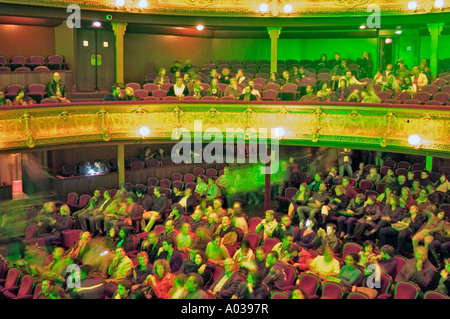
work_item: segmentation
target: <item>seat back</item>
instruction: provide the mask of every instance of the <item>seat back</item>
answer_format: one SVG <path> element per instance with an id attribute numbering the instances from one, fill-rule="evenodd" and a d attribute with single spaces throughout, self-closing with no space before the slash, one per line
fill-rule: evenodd
<path id="1" fill-rule="evenodd" d="M 67 195 L 67 199 L 66 204 L 70 206 L 71 205 L 77 204 L 78 196 L 79 195 L 75 192 L 72 192 Z"/>
<path id="2" fill-rule="evenodd" d="M 347 297 L 347 299 L 369 299 L 369 298 L 366 294 L 356 291 L 349 293 Z"/>
<path id="3" fill-rule="evenodd" d="M 213 275 L 213 280 L 214 282 L 220 279 L 225 272 L 224 268 L 222 266 L 216 265 Z"/>
<path id="4" fill-rule="evenodd" d="M 304 273 L 300 275 L 299 280 L 299 288 L 303 290 L 307 295 L 309 297 L 313 295 L 316 295 L 318 290 L 320 286 L 320 282 L 318 277 L 316 275 L 309 273 Z"/>
<path id="5" fill-rule="evenodd" d="M 431 290 L 424 293 L 423 299 L 448 299 L 450 298 L 446 295 L 440 292 L 436 291 L 431 291 Z"/>
<path id="6" fill-rule="evenodd" d="M 262 219 L 258 217 L 254 217 L 250 219 L 249 226 L 249 232 L 255 232 L 256 227 L 262 220 Z"/>
<path id="7" fill-rule="evenodd" d="M 189 174 L 185 174 L 183 178 L 184 183 L 189 183 L 194 182 L 195 176 L 194 174 L 188 173 Z"/>
<path id="8" fill-rule="evenodd" d="M 26 227 L 26 231 L 24 239 L 25 241 L 30 240 L 34 238 L 35 238 L 36 232 L 36 226 L 33 224 L 31 224 Z M 0 275 L 0 279 L 2 278 Z M 1 272 L 0 274 L 1 276 Z"/>
<path id="9" fill-rule="evenodd" d="M 40 283 L 36 285 L 34 289 L 33 299 L 37 299 L 37 298 L 42 291 L 42 286 L 41 288 L 42 284 Z"/>
<path id="10" fill-rule="evenodd" d="M 88 194 L 84 194 L 80 196 L 78 204 L 79 207 L 82 208 L 84 207 L 89 203 L 90 197 Z"/>
<path id="11" fill-rule="evenodd" d="M 342 299 L 344 295 L 344 288 L 339 284 L 335 282 L 328 281 L 323 284 L 322 288 L 322 292 L 321 299 Z"/>
<path id="12" fill-rule="evenodd" d="M 261 239 L 259 235 L 259 234 L 253 232 L 249 232 L 245 234 L 244 239 L 248 240 L 250 244 L 250 248 L 254 251 L 255 251 L 259 244 Z"/>
<path id="13" fill-rule="evenodd" d="M 31 294 L 32 288 L 33 290 L 34 282 L 33 277 L 32 277 L 29 275 L 24 275 L 26 276 L 22 277 L 19 290 L 17 294 L 17 298 L 23 297 Z"/>
<path id="14" fill-rule="evenodd" d="M 270 238 L 266 238 L 263 242 L 263 245 L 266 251 L 267 252 L 271 251 L 274 246 L 279 242 L 280 242 L 277 238 L 273 238 L 269 237 Z"/>
<path id="15" fill-rule="evenodd" d="M 344 260 L 345 260 L 346 255 L 350 253 L 355 253 L 357 254 L 364 249 L 362 247 L 360 244 L 353 242 L 348 242 L 343 246 L 342 250 L 341 259 Z"/>
<path id="16" fill-rule="evenodd" d="M 154 177 L 151 177 L 147 179 L 147 186 L 158 186 L 159 182 L 158 178 Z"/>
<path id="17" fill-rule="evenodd" d="M 280 291 L 276 291 L 272 293 L 270 299 L 289 299 L 289 297 L 287 293 Z"/>
<path id="18" fill-rule="evenodd" d="M 17 268 L 10 268 L 7 273 L 6 279 L 5 283 L 4 288 L 11 288 L 17 286 L 19 278 L 20 272 Z"/>
<path id="19" fill-rule="evenodd" d="M 146 161 L 146 166 L 147 168 L 152 167 L 158 167 L 160 163 L 159 160 L 155 159 L 150 159 Z"/>
<path id="20" fill-rule="evenodd" d="M 418 295 L 419 295 L 420 289 L 415 283 L 407 281 L 400 281 L 402 282 L 397 282 L 395 286 L 394 299 L 417 299 Z"/>

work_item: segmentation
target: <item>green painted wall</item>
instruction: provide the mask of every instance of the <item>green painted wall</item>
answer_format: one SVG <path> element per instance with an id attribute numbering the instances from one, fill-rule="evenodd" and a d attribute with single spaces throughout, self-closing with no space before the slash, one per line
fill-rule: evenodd
<path id="1" fill-rule="evenodd" d="M 268 34 L 266 39 L 226 39 L 220 38 L 212 39 L 212 56 L 214 60 L 222 59 L 229 60 L 270 60 L 270 40 Z"/>

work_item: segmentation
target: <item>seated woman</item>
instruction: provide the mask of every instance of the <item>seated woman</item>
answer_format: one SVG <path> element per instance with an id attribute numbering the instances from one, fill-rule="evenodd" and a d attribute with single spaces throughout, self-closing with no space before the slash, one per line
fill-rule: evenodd
<path id="1" fill-rule="evenodd" d="M 319 89 L 316 94 L 319 99 L 326 96 L 326 90 L 328 87 L 328 83 L 327 81 L 323 81 L 319 83 L 318 87 Z"/>
<path id="2" fill-rule="evenodd" d="M 294 240 L 298 243 L 298 245 L 304 248 L 309 249 L 313 247 L 313 242 L 317 235 L 317 234 L 314 230 L 317 224 L 317 220 L 313 217 L 309 217 L 306 221 L 304 227 L 303 227 L 302 223 L 300 223 L 301 227 L 299 227 L 300 229 L 297 235 Z"/>
<path id="3" fill-rule="evenodd" d="M 334 256 L 332 249 L 328 247 L 325 247 L 323 255 L 320 255 L 313 259 L 310 265 L 310 271 L 314 274 L 318 276 L 322 281 L 329 280 L 330 277 L 335 277 L 339 274 L 340 270 L 340 265 L 338 260 Z M 297 285 L 299 282 L 297 279 Z"/>
<path id="4" fill-rule="evenodd" d="M 326 276 L 326 280 L 337 282 L 341 284 L 342 286 L 346 287 L 349 292 L 351 288 L 358 280 L 362 274 L 358 267 L 356 266 L 359 260 L 359 255 L 355 253 L 350 253 L 346 255 L 345 261 L 345 265 L 341 268 L 339 272 L 336 276 L 330 275 Z"/>
<path id="5" fill-rule="evenodd" d="M 224 266 L 225 259 L 230 258 L 229 253 L 227 249 L 223 244 L 222 246 L 222 238 L 218 235 L 213 235 L 211 239 L 211 242 L 207 244 L 206 252 L 208 259 L 208 263 L 212 263 L 217 265 Z"/>
<path id="6" fill-rule="evenodd" d="M 417 86 L 412 82 L 410 77 L 408 76 L 407 76 L 403 78 L 403 83 L 400 87 L 400 92 L 407 92 L 411 94 L 415 94 L 417 91 Z"/>
<path id="7" fill-rule="evenodd" d="M 89 243 L 91 239 L 91 235 L 90 232 L 83 232 L 82 234 L 81 232 L 80 240 L 76 242 L 72 248 L 67 252 L 67 256 L 71 258 L 74 262 L 75 263 L 79 264 L 82 260 L 85 252 L 89 251 L 90 247 Z"/>
<path id="8" fill-rule="evenodd" d="M 106 244 L 107 248 L 112 251 L 114 251 L 116 247 L 118 242 L 121 240 L 119 236 L 119 228 L 116 226 L 114 226 L 110 228 L 106 236 L 105 235 Z"/>
<path id="9" fill-rule="evenodd" d="M 286 252 L 282 259 L 282 261 L 286 262 L 287 264 L 291 265 L 301 272 L 308 270 L 310 266 L 312 260 L 311 255 L 307 250 L 302 248 L 295 243 L 291 243 L 288 247 Z"/>
<path id="10" fill-rule="evenodd" d="M 345 210 L 340 212 L 341 216 L 338 217 L 337 222 L 337 232 L 340 238 L 348 238 L 353 231 L 356 222 L 362 215 L 362 211 L 364 207 L 364 203 L 366 200 L 366 196 L 363 194 L 358 194 L 355 198 L 351 200 Z"/>
<path id="11" fill-rule="evenodd" d="M 342 185 L 338 185 L 334 187 L 334 191 L 335 195 L 330 197 L 328 205 L 323 205 L 321 209 L 322 225 L 324 225 L 333 218 L 337 219 L 339 215 L 339 211 L 344 211 L 347 207 L 349 203 L 349 198 L 345 194 L 345 190 Z"/>
<path id="12" fill-rule="evenodd" d="M 385 205 L 382 214 L 381 219 L 378 221 L 376 226 L 371 230 L 367 232 L 367 236 L 368 235 L 378 234 L 378 233 L 381 229 L 385 227 L 389 227 L 391 224 L 396 223 L 402 220 L 405 216 L 405 212 L 403 208 L 399 204 L 399 197 L 395 195 L 390 197 L 389 203 Z"/>
<path id="13" fill-rule="evenodd" d="M 201 251 L 196 251 L 194 258 L 195 269 L 191 269 L 191 272 L 196 272 L 201 275 L 201 276 L 203 280 L 203 286 L 202 288 L 206 289 L 212 284 L 213 280 L 213 274 L 212 270 L 208 267 L 207 262 L 208 264 L 208 258 L 205 252 Z"/>
<path id="14" fill-rule="evenodd" d="M 348 95 L 349 97 L 350 92 L 349 88 L 347 86 L 347 81 L 344 79 L 340 79 L 338 88 L 336 90 L 335 94 L 338 99 L 339 102 L 343 102 L 347 101 Z"/>
<path id="15" fill-rule="evenodd" d="M 318 186 L 318 191 L 314 192 L 312 196 L 308 200 L 307 204 L 304 206 L 299 206 L 297 210 L 300 217 L 302 214 L 306 217 L 315 217 L 320 211 L 323 205 L 327 204 L 329 200 L 330 196 L 327 190 L 326 184 L 322 182 Z"/>
<path id="16" fill-rule="evenodd" d="M 361 242 L 364 231 L 374 228 L 376 224 L 381 217 L 381 212 L 379 206 L 375 202 L 375 195 L 371 194 L 367 196 L 367 199 L 364 205 L 363 212 L 363 216 L 357 221 L 354 232 L 349 238 L 355 239 L 359 242 Z"/>
<path id="17" fill-rule="evenodd" d="M 159 299 L 168 299 L 169 295 L 169 291 L 174 287 L 175 277 L 170 271 L 170 267 L 168 262 L 164 259 L 157 259 L 153 265 L 153 274 L 148 276 L 147 277 L 143 284 L 145 286 L 149 286 L 150 289 L 147 292 L 148 299 L 152 298 Z"/>
<path id="18" fill-rule="evenodd" d="M 23 88 L 20 88 L 17 92 L 17 94 L 12 103 L 14 105 L 27 105 L 36 104 L 36 102 L 32 99 L 28 97 Z"/>
<path id="19" fill-rule="evenodd" d="M 128 227 L 124 227 L 120 229 L 119 234 L 119 240 L 116 245 L 116 247 L 123 247 L 126 253 L 127 253 L 135 249 L 134 244 L 135 243 L 129 228 Z"/>
<path id="20" fill-rule="evenodd" d="M 384 192 L 377 197 L 376 200 L 378 202 L 382 204 L 383 206 L 387 204 L 385 203 L 389 203 L 390 199 L 390 198 L 393 194 L 392 188 L 388 185 L 387 187 L 386 185 Z"/>
<path id="21" fill-rule="evenodd" d="M 183 299 L 183 297 L 186 293 L 185 283 L 187 279 L 186 275 L 182 273 L 177 273 L 175 277 L 174 285 L 168 294 L 168 299 Z"/>
<path id="22" fill-rule="evenodd" d="M 310 196 L 310 193 L 308 189 L 308 185 L 306 183 L 302 183 L 301 185 L 300 183 L 299 189 L 295 195 L 291 198 L 290 203 L 288 209 L 288 216 L 292 219 L 290 220 L 294 220 L 298 213 L 298 217 L 299 221 L 304 220 L 305 220 L 305 216 L 300 214 L 297 209 L 300 206 L 305 206 L 307 203 Z"/>
<path id="23" fill-rule="evenodd" d="M 363 251 L 360 251 L 358 255 L 359 255 L 359 260 L 357 264 L 363 268 L 365 269 L 369 264 L 374 264 L 378 258 L 376 254 L 373 252 L 375 248 L 375 244 L 371 241 L 370 240 L 366 240 L 363 244 Z"/>
<path id="24" fill-rule="evenodd" d="M 195 234 L 191 232 L 191 225 L 188 223 L 183 223 L 181 226 L 180 231 L 175 238 L 176 243 L 177 247 L 178 250 L 187 254 L 189 254 L 189 252 L 191 248 L 195 238 Z"/>
<path id="25" fill-rule="evenodd" d="M 125 94 L 124 101 L 132 101 L 139 100 L 139 97 L 135 96 L 134 93 L 134 89 L 130 87 L 126 87 L 125 90 Z"/>

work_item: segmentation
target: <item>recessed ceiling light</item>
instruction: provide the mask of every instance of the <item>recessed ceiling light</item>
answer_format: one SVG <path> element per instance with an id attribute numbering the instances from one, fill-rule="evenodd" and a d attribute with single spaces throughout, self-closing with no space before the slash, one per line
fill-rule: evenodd
<path id="1" fill-rule="evenodd" d="M 204 26 L 200 24 L 196 26 L 197 30 L 202 31 L 204 28 Z"/>

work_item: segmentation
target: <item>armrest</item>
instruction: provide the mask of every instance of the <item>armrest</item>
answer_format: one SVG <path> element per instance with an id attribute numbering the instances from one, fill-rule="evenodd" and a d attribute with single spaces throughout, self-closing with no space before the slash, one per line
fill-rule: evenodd
<path id="1" fill-rule="evenodd" d="M 29 299 L 33 299 L 33 295 L 29 294 L 27 295 L 25 295 L 20 297 L 14 298 L 16 299 L 20 299 L 24 300 Z"/>
<path id="2" fill-rule="evenodd" d="M 381 294 L 377 296 L 376 299 L 389 299 L 393 296 L 390 294 Z"/>

